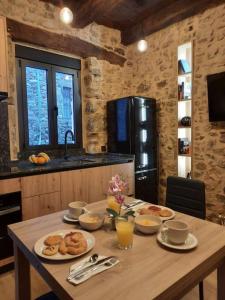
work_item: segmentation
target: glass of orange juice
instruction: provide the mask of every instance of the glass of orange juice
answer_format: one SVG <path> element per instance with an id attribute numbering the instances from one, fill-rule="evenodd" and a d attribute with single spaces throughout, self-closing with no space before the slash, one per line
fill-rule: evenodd
<path id="1" fill-rule="evenodd" d="M 116 227 L 118 242 L 118 247 L 123 250 L 126 250 L 132 248 L 133 242 L 134 223 L 134 218 L 131 216 L 130 216 L 127 218 L 120 217 L 116 218 Z"/>
<path id="2" fill-rule="evenodd" d="M 120 205 L 116 200 L 114 196 L 108 196 L 107 198 L 107 202 L 108 208 L 110 208 L 118 213 L 120 212 Z"/>

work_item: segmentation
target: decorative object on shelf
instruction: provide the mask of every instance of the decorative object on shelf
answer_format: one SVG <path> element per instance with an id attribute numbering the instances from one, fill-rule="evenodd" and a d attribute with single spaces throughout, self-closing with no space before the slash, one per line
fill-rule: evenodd
<path id="1" fill-rule="evenodd" d="M 186 59 L 182 59 L 178 60 L 178 74 L 182 75 L 185 74 L 190 73 L 191 71 L 190 65 L 189 64 Z"/>
<path id="2" fill-rule="evenodd" d="M 190 116 L 186 116 L 182 118 L 180 122 L 182 126 L 191 126 L 191 117 Z"/>
<path id="3" fill-rule="evenodd" d="M 189 179 L 192 179 L 191 171 L 187 173 L 187 177 L 185 178 Z"/>
<path id="4" fill-rule="evenodd" d="M 180 155 L 185 155 L 190 154 L 190 147 L 189 143 L 188 138 L 179 138 L 178 141 L 178 151 Z"/>
<path id="5" fill-rule="evenodd" d="M 180 100 L 184 99 L 184 82 L 180 83 L 182 84 L 178 84 L 178 100 Z"/>
<path id="6" fill-rule="evenodd" d="M 121 216 L 121 208 L 125 200 L 125 195 L 128 189 L 128 185 L 127 182 L 118 175 L 116 175 L 112 177 L 113 178 L 109 181 L 108 194 L 107 200 L 108 206 L 107 211 L 111 219 L 112 230 L 113 229 L 115 229 L 115 219 L 120 216 Z M 124 216 L 122 217 L 127 217 L 130 215 L 134 215 L 134 212 L 131 210 L 122 215 Z"/>

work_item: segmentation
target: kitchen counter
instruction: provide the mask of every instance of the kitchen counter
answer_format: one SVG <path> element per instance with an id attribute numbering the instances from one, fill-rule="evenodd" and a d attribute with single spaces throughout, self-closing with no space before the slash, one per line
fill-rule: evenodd
<path id="1" fill-rule="evenodd" d="M 88 154 L 76 156 L 71 156 L 67 159 L 61 158 L 57 158 L 53 159 L 44 165 L 37 165 L 33 164 L 27 160 L 25 161 L 21 160 L 21 161 L 8 162 L 10 163 L 6 166 L 0 166 L 0 179 L 7 179 L 11 178 L 29 176 L 33 175 L 42 174 L 72 170 L 88 168 L 110 165 L 126 163 L 130 162 L 134 160 L 134 155 L 122 154 L 112 154 Z"/>

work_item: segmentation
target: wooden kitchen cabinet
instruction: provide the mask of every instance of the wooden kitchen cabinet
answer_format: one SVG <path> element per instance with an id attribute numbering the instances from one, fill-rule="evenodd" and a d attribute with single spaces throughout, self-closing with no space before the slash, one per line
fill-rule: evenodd
<path id="1" fill-rule="evenodd" d="M 35 196 L 37 195 L 46 194 L 54 192 L 59 192 L 60 190 L 60 173 L 50 173 L 48 174 L 44 174 L 25 177 L 21 177 L 22 193 L 22 198 Z"/>
<path id="2" fill-rule="evenodd" d="M 107 195 L 108 185 L 109 181 L 113 175 L 118 174 L 122 175 L 128 182 L 129 186 L 129 190 L 128 195 L 134 195 L 134 166 L 133 162 L 122 164 L 97 167 L 78 170 L 68 171 L 61 173 L 61 197 L 62 209 L 66 209 L 69 203 L 73 201 L 84 201 L 90 203 L 105 199 Z"/>
<path id="3" fill-rule="evenodd" d="M 74 170 L 70 171 L 60 172 L 61 180 L 61 189 L 60 187 L 61 195 L 61 201 L 62 209 L 64 209 L 68 208 L 68 204 L 71 202 L 76 201 L 87 201 L 87 189 L 83 187 L 85 187 L 86 178 L 85 178 L 83 170 Z"/>
<path id="4" fill-rule="evenodd" d="M 0 91 L 3 92 L 8 92 L 8 59 L 7 40 L 6 25 L 6 21 L 4 17 L 0 16 Z"/>
<path id="5" fill-rule="evenodd" d="M 5 194 L 17 192 L 21 191 L 21 185 L 20 178 L 11 178 L 13 179 L 8 179 L 0 180 L 0 195 L 4 195 Z"/>
<path id="6" fill-rule="evenodd" d="M 25 220 L 37 217 L 56 212 L 61 210 L 61 207 L 60 192 L 54 192 L 52 193 L 44 194 L 36 196 L 31 197 L 23 198 L 22 205 L 22 212 L 23 220 Z"/>
<path id="7" fill-rule="evenodd" d="M 23 220 L 25 220 L 36 217 L 55 212 L 61 210 L 60 187 L 60 173 L 50 173 L 48 174 L 44 174 L 25 177 L 21 177 L 22 197 L 22 210 Z"/>

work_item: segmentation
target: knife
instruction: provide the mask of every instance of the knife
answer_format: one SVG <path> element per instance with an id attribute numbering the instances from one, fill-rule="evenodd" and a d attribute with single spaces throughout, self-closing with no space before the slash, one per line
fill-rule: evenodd
<path id="1" fill-rule="evenodd" d="M 68 277 L 68 279 L 74 278 L 75 277 L 93 268 L 93 266 L 100 265 L 104 263 L 112 258 L 118 258 L 115 256 L 108 256 L 108 257 L 101 259 L 94 263 L 93 263 L 90 265 L 81 269 L 81 270 L 72 272 Z"/>
<path id="2" fill-rule="evenodd" d="M 129 209 L 138 205 L 146 203 L 140 200 L 129 204 L 124 204 L 125 208 L 128 209 Z"/>

